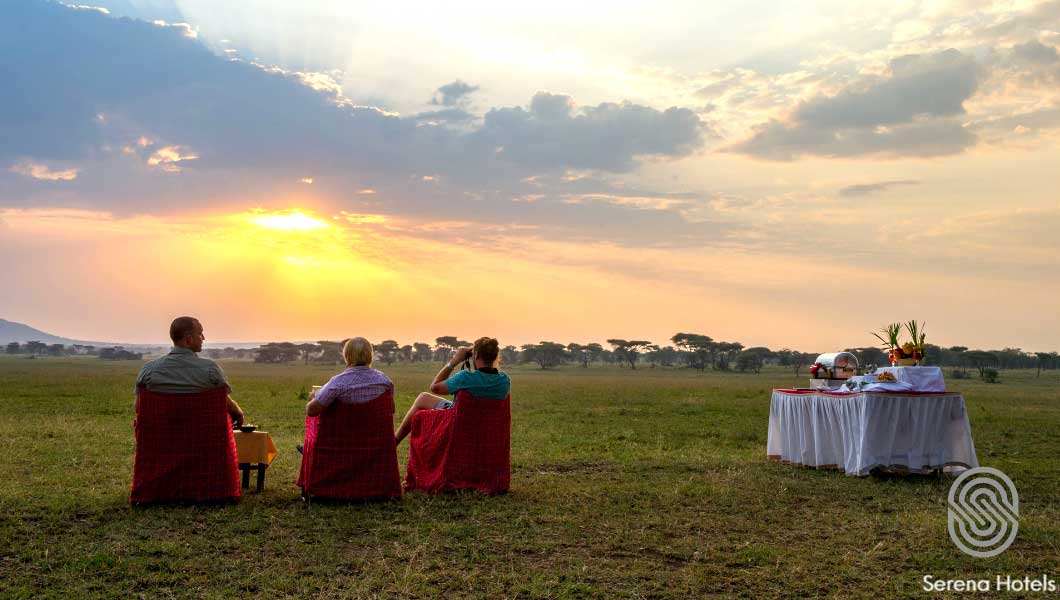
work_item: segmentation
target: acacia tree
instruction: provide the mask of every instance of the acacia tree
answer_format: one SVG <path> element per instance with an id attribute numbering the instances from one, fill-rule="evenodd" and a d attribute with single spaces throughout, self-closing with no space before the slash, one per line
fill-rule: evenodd
<path id="1" fill-rule="evenodd" d="M 661 349 L 657 344 L 651 344 L 645 348 L 644 358 L 650 363 L 650 368 L 655 369 L 656 364 L 659 360 L 659 353 Z"/>
<path id="2" fill-rule="evenodd" d="M 519 349 L 512 345 L 508 345 L 501 349 L 500 354 L 502 363 L 509 364 L 514 364 L 518 362 L 519 354 Z"/>
<path id="3" fill-rule="evenodd" d="M 814 361 L 815 356 L 809 353 L 794 351 L 791 358 L 792 362 L 791 365 L 795 376 L 798 377 L 802 367 L 809 364 Z"/>
<path id="4" fill-rule="evenodd" d="M 304 364 L 308 365 L 310 359 L 310 355 L 320 350 L 320 348 L 318 345 L 310 343 L 304 343 L 297 346 L 297 347 L 301 352 L 304 360 Z"/>
<path id="5" fill-rule="evenodd" d="M 738 342 L 719 342 L 716 346 L 719 358 L 718 367 L 721 370 L 728 370 L 730 364 L 734 362 L 744 346 Z"/>
<path id="6" fill-rule="evenodd" d="M 343 362 L 342 349 L 342 343 L 333 341 L 322 340 L 317 342 L 318 346 L 321 351 L 321 355 L 315 358 L 314 362 L 325 364 L 337 364 Z"/>
<path id="7" fill-rule="evenodd" d="M 458 348 L 466 347 L 471 345 L 469 342 L 463 341 L 454 336 L 441 336 L 436 339 L 436 346 L 438 353 L 438 357 L 444 362 L 450 360 L 453 355 Z"/>
<path id="8" fill-rule="evenodd" d="M 376 345 L 374 349 L 388 366 L 392 364 L 396 358 L 400 349 L 400 345 L 394 340 L 385 340 Z"/>
<path id="9" fill-rule="evenodd" d="M 998 357 L 994 354 L 990 352 L 979 350 L 971 350 L 963 353 L 966 363 L 974 367 L 979 371 L 980 377 L 985 379 L 987 368 L 997 367 L 998 363 Z"/>
<path id="10" fill-rule="evenodd" d="M 757 374 L 760 373 L 762 367 L 767 359 L 773 356 L 774 353 L 766 347 L 753 347 L 740 352 L 736 359 L 737 369 L 742 372 L 750 370 Z"/>
<path id="11" fill-rule="evenodd" d="M 1055 368 L 1055 364 L 1057 357 L 1057 352 L 1036 352 L 1037 362 L 1037 372 L 1036 377 L 1040 377 L 1041 372 L 1043 368 Z"/>
<path id="12" fill-rule="evenodd" d="M 47 349 L 47 345 L 39 341 L 29 341 L 25 343 L 24 348 L 26 352 L 32 355 L 39 355 L 44 353 Z"/>
<path id="13" fill-rule="evenodd" d="M 672 345 L 659 348 L 656 352 L 656 356 L 660 365 L 664 367 L 672 367 L 680 356 L 678 352 Z"/>
<path id="14" fill-rule="evenodd" d="M 566 345 L 566 350 L 572 358 L 580 364 L 583 368 L 588 366 L 587 363 L 587 356 L 586 347 L 577 343 L 571 342 Z"/>
<path id="15" fill-rule="evenodd" d="M 559 364 L 566 358 L 567 354 L 566 347 L 562 344 L 547 341 L 543 341 L 538 344 L 527 344 L 522 347 L 521 357 L 524 362 L 537 362 L 542 369 L 547 369 L 555 366 Z"/>
<path id="16" fill-rule="evenodd" d="M 607 343 L 613 346 L 616 355 L 620 354 L 630 365 L 632 369 L 636 370 L 636 364 L 640 353 L 653 344 L 649 341 L 641 340 L 633 340 L 629 341 L 620 339 L 608 339 Z"/>
<path id="17" fill-rule="evenodd" d="M 590 365 L 592 362 L 601 361 L 605 352 L 607 352 L 600 344 L 594 342 L 585 346 L 589 355 L 588 362 Z"/>
<path id="18" fill-rule="evenodd" d="M 429 362 L 431 360 L 432 354 L 431 346 L 429 344 L 417 342 L 412 345 L 413 349 L 413 361 Z"/>
<path id="19" fill-rule="evenodd" d="M 687 352 L 689 366 L 703 371 L 711 357 L 713 349 L 713 340 L 708 336 L 699 334 L 687 333 L 677 333 L 670 339 L 676 346 Z"/>
<path id="20" fill-rule="evenodd" d="M 255 362 L 264 363 L 288 363 L 297 360 L 301 354 L 299 347 L 292 343 L 288 342 L 277 343 L 273 342 L 260 346 L 257 350 L 255 358 Z"/>

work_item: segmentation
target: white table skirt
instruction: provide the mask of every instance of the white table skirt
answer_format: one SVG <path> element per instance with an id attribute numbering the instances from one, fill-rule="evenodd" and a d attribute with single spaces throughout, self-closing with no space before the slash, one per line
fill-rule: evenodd
<path id="1" fill-rule="evenodd" d="M 914 473 L 943 468 L 950 472 L 978 466 L 963 397 L 956 393 L 927 394 L 874 392 L 846 393 L 774 390 L 772 395 L 767 444 L 767 454 L 770 459 L 814 467 L 838 468 L 849 475 L 866 476 L 874 467 L 902 467 Z"/>

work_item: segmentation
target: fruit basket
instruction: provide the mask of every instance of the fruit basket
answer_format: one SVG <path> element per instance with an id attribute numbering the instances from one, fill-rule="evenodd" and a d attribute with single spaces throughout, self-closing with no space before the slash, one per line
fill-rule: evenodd
<path id="1" fill-rule="evenodd" d="M 903 329 L 903 323 L 893 323 L 886 326 L 879 331 L 872 334 L 881 341 L 884 349 L 887 353 L 891 363 L 895 366 L 915 366 L 923 364 L 927 347 L 926 342 L 926 336 L 923 331 L 924 323 L 914 320 L 904 323 L 904 328 L 908 333 L 912 341 L 903 343 L 899 339 Z"/>

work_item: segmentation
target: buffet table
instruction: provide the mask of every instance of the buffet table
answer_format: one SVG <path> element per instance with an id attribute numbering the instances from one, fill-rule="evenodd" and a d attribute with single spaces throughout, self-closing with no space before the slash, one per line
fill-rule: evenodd
<path id="1" fill-rule="evenodd" d="M 881 391 L 842 392 L 818 390 L 775 389 L 772 394 L 768 433 L 767 454 L 769 459 L 816 468 L 835 468 L 853 476 L 866 476 L 876 467 L 891 468 L 917 473 L 926 473 L 939 469 L 954 473 L 978 466 L 963 397 L 953 392 L 903 392 Z"/>

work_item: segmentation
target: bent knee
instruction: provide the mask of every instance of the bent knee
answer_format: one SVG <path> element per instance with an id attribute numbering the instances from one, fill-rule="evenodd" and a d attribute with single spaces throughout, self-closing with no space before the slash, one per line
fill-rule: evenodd
<path id="1" fill-rule="evenodd" d="M 445 399 L 426 392 L 422 392 L 416 397 L 415 404 L 421 407 L 432 408 L 440 401 Z"/>

